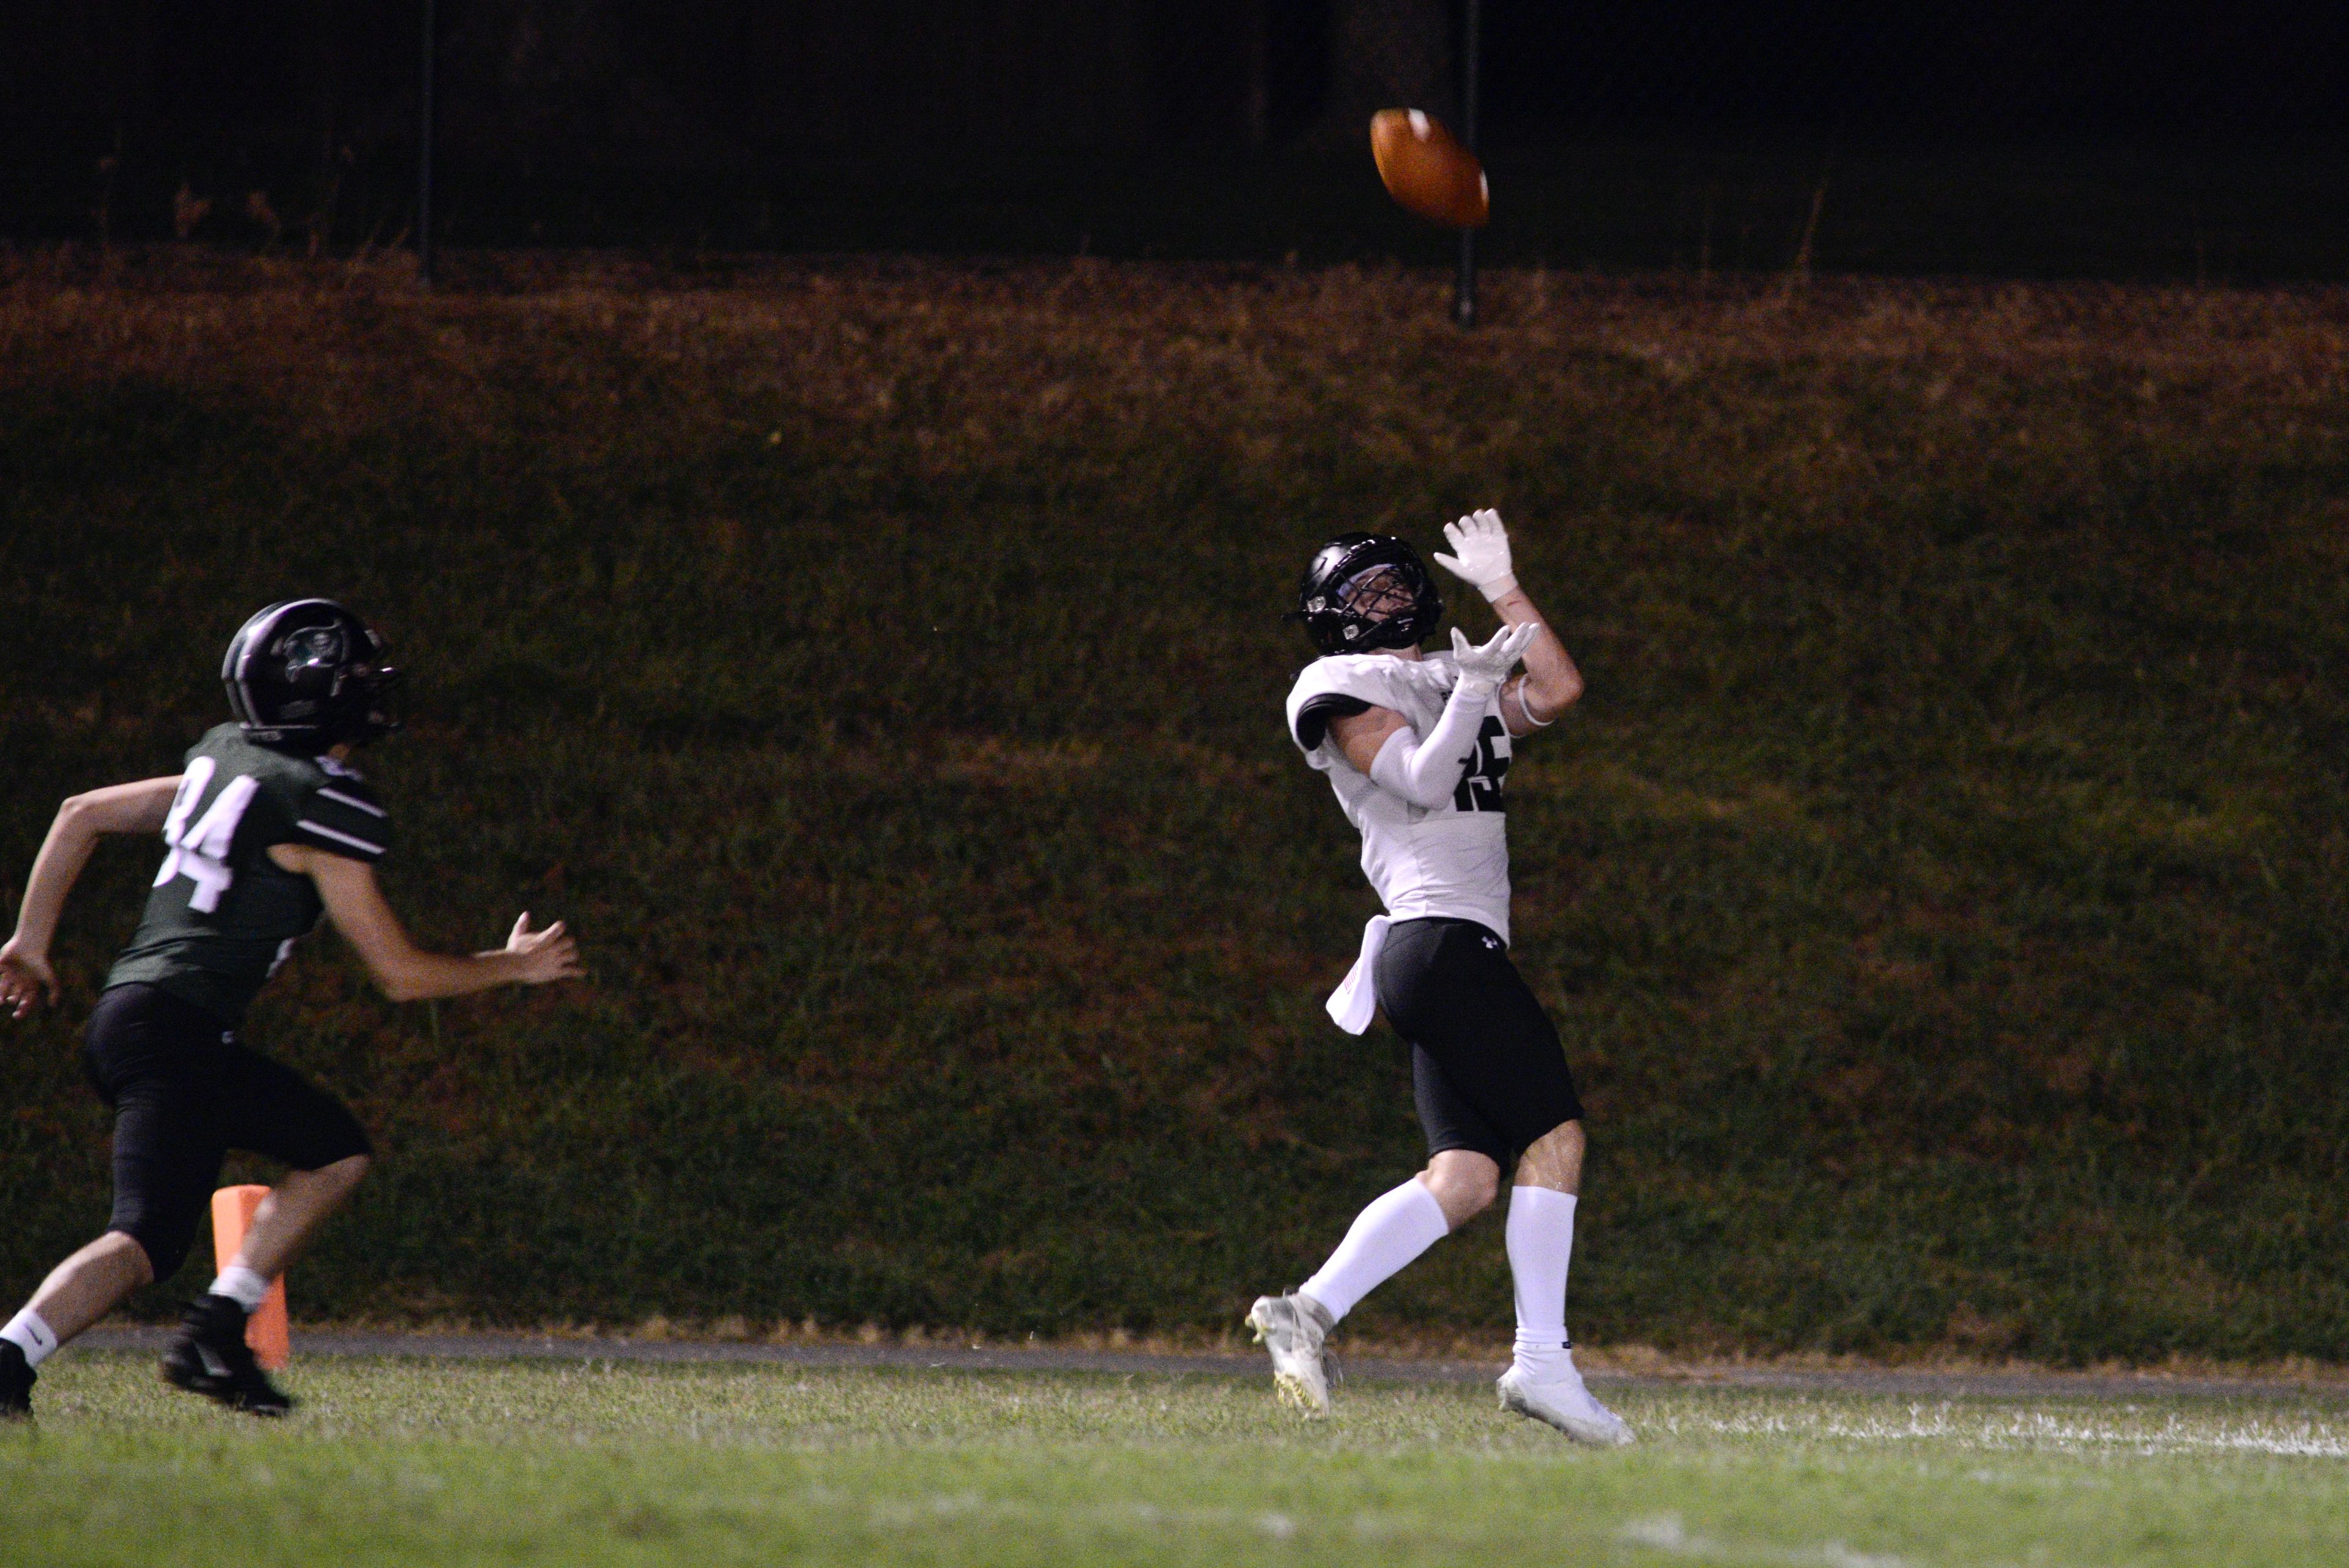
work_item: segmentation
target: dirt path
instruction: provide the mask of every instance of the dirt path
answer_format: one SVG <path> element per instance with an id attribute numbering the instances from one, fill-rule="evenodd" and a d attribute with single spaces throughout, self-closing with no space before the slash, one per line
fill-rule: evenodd
<path id="1" fill-rule="evenodd" d="M 1266 1366 L 1259 1355 L 1096 1350 L 1054 1345 L 1023 1346 L 835 1343 L 780 1344 L 475 1334 L 296 1331 L 293 1337 L 295 1356 L 414 1357 L 455 1360 L 547 1360 L 897 1368 L 975 1372 L 1072 1372 L 1155 1376 L 1260 1376 Z M 2313 1399 L 2349 1405 L 2349 1381 L 2343 1378 L 1885 1368 L 1787 1368 L 1696 1362 L 1663 1374 L 1590 1369 L 1593 1384 L 1638 1386 L 1704 1386 L 1863 1393 L 1919 1398 L 2109 1399 L 2173 1396 Z M 1455 1360 L 1339 1357 L 1343 1378 L 1364 1382 L 1470 1383 L 1491 1379 L 1499 1366 Z M 93 1350 L 160 1352 L 170 1331 L 148 1326 L 97 1329 L 75 1343 Z"/>

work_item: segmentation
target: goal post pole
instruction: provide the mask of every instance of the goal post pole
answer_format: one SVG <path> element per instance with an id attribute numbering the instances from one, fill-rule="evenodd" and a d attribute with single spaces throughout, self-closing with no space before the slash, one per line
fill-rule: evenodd
<path id="1" fill-rule="evenodd" d="M 419 86 L 417 246 L 419 280 L 429 288 L 434 281 L 436 263 L 436 238 L 434 229 L 435 166 L 439 125 L 437 97 L 438 0 L 422 0 L 422 35 Z"/>
<path id="2" fill-rule="evenodd" d="M 1462 38 L 1462 69 L 1461 127 L 1463 142 L 1471 154 L 1481 158 L 1478 121 L 1481 55 L 1481 0 L 1464 0 Z M 1461 230 L 1453 316 L 1455 325 L 1464 329 L 1475 327 L 1477 319 L 1477 263 L 1474 228 Z"/>

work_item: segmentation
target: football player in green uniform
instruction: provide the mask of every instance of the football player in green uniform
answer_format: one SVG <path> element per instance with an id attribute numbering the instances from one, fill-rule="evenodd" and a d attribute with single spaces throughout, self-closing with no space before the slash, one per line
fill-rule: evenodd
<path id="1" fill-rule="evenodd" d="M 524 912 L 502 949 L 461 957 L 424 952 L 413 945 L 378 890 L 374 868 L 392 843 L 387 809 L 348 760 L 355 749 L 398 727 L 390 701 L 398 681 L 378 636 L 342 606 L 316 597 L 275 604 L 252 618 L 232 641 L 222 670 L 234 720 L 212 730 L 188 753 L 181 774 L 103 788 L 66 800 L 37 854 L 12 938 L 0 950 L 0 1009 L 21 1018 L 59 989 L 48 952 L 63 904 L 100 834 L 161 832 L 166 852 L 138 931 L 111 971 L 86 1030 L 83 1064 L 115 1116 L 113 1211 L 106 1232 L 57 1266 L 0 1334 L 0 1417 L 29 1415 L 35 1366 L 146 1282 L 175 1273 L 193 1241 L 228 1148 L 254 1150 L 290 1168 L 255 1215 L 239 1251 L 184 1316 L 161 1367 L 166 1380 L 254 1415 L 282 1415 L 291 1404 L 259 1368 L 245 1343 L 246 1320 L 275 1277 L 364 1176 L 372 1151 L 356 1118 L 334 1097 L 239 1040 L 239 1022 L 250 1001 L 324 913 L 349 940 L 385 994 L 400 1001 L 454 996 L 507 983 L 538 984 L 579 975 L 575 946 L 561 922 L 533 931 Z"/>

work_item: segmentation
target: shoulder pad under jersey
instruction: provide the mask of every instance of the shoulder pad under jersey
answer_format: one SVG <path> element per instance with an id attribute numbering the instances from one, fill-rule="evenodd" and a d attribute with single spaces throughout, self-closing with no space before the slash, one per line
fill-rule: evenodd
<path id="1" fill-rule="evenodd" d="M 301 795 L 292 837 L 297 841 L 341 857 L 371 864 L 381 860 L 392 843 L 388 815 L 377 793 L 356 771 L 320 757 L 315 781 Z"/>
<path id="2" fill-rule="evenodd" d="M 1457 679 L 1448 661 L 1439 669 L 1432 660 L 1412 661 L 1382 654 L 1329 655 L 1302 670 L 1289 692 L 1287 708 L 1290 738 L 1309 758 L 1320 749 L 1330 718 L 1375 706 L 1409 712 L 1409 693 L 1432 693 L 1440 698 Z"/>

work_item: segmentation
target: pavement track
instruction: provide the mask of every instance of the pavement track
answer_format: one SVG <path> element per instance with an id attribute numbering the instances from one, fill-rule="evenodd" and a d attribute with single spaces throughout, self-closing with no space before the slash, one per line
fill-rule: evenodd
<path id="1" fill-rule="evenodd" d="M 1262 1355 L 1095 1350 L 1050 1345 L 821 1342 L 783 1344 L 502 1334 L 444 1334 L 295 1330 L 291 1340 L 295 1356 L 760 1365 L 974 1372 L 1077 1372 L 1130 1376 L 1261 1377 L 1268 1368 Z M 1588 1368 L 1591 1384 L 1632 1387 L 1720 1386 L 1870 1394 L 1917 1398 L 2083 1398 L 2110 1400 L 2181 1396 L 2349 1403 L 2349 1379 L 2342 1376 L 2262 1376 L 1846 1367 L 1794 1368 L 1728 1363 L 1691 1363 L 1661 1374 Z M 1454 1360 L 1340 1356 L 1337 1360 L 1343 1379 L 1364 1382 L 1472 1383 L 1493 1379 L 1500 1366 Z M 96 1329 L 75 1343 L 91 1350 L 160 1353 L 170 1330 L 127 1326 Z"/>

